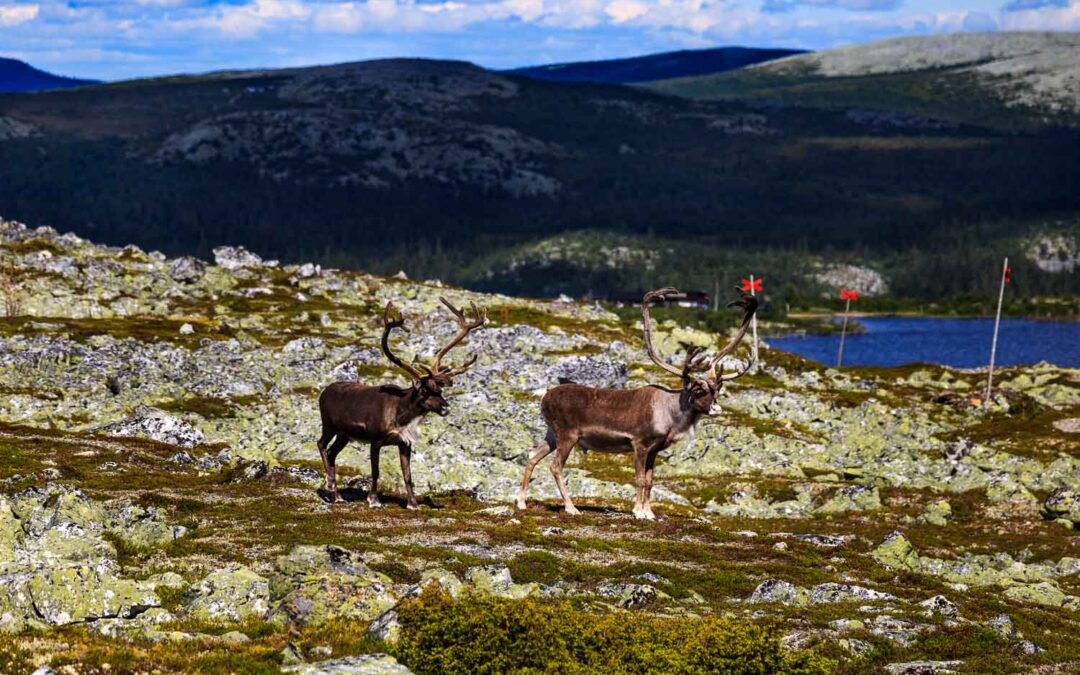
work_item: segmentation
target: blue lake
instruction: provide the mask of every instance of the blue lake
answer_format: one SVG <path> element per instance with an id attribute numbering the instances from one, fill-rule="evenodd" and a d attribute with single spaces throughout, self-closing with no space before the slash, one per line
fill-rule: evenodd
<path id="1" fill-rule="evenodd" d="M 916 362 L 927 362 L 965 368 L 984 366 L 988 364 L 993 332 L 993 319 L 945 319 L 886 316 L 882 317 L 864 317 L 856 320 L 866 328 L 864 333 L 846 335 L 843 365 L 873 365 L 888 366 Z M 1046 322 L 1016 319 L 1003 319 L 1000 327 L 996 363 L 1000 365 L 1028 364 L 1043 361 L 1069 367 L 1080 367 L 1080 322 Z M 829 365 L 835 365 L 840 336 L 836 334 L 770 339 L 767 343 L 777 348 L 796 353 Z"/>

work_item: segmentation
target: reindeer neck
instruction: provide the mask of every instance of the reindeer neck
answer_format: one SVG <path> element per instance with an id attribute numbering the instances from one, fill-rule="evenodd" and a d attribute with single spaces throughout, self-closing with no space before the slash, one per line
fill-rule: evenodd
<path id="1" fill-rule="evenodd" d="M 414 420 L 424 416 L 428 412 L 421 407 L 417 391 L 413 388 L 406 396 L 401 398 L 397 407 L 394 421 L 397 426 L 406 426 Z"/>

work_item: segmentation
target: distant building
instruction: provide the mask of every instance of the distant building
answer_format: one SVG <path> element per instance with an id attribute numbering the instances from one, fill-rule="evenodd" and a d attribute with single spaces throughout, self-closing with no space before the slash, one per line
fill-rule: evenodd
<path id="1" fill-rule="evenodd" d="M 654 306 L 669 307 L 673 306 L 696 309 L 709 309 L 711 305 L 710 295 L 702 291 L 688 291 L 671 294 L 660 300 L 654 301 Z M 625 295 L 611 296 L 608 299 L 614 302 L 619 306 L 636 305 L 640 304 L 644 291 L 640 295 L 634 296 Z"/>

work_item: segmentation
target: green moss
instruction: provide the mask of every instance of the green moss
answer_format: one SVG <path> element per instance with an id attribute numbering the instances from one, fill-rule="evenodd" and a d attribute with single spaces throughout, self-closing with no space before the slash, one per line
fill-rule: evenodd
<path id="1" fill-rule="evenodd" d="M 779 633 L 774 628 L 724 619 L 664 619 L 638 615 L 632 618 L 620 612 L 598 616 L 573 608 L 569 603 L 545 604 L 531 600 L 513 601 L 494 598 L 468 597 L 456 602 L 444 594 L 430 590 L 400 606 L 401 639 L 391 652 L 418 675 L 433 673 L 529 673 L 552 672 L 575 673 L 827 673 L 833 663 L 809 653 L 786 653 L 779 646 Z"/>
<path id="2" fill-rule="evenodd" d="M 14 242 L 7 243 L 2 247 L 9 252 L 16 255 L 22 255 L 46 251 L 54 255 L 61 255 L 65 252 L 54 243 L 48 240 L 35 238 Z"/>

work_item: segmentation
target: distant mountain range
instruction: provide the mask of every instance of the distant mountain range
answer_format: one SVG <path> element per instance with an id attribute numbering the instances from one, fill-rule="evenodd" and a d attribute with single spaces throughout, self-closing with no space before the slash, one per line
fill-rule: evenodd
<path id="1" fill-rule="evenodd" d="M 0 57 L 0 92 L 27 92 L 66 88 L 95 84 L 98 81 L 71 78 L 54 75 L 36 68 L 24 62 L 14 59 Z"/>
<path id="2" fill-rule="evenodd" d="M 708 49 L 678 51 L 628 58 L 543 65 L 513 69 L 509 73 L 547 81 L 621 84 L 704 75 L 728 71 L 759 63 L 804 53 L 804 50 L 778 49 L 764 49 L 737 47 L 723 47 Z"/>
<path id="3" fill-rule="evenodd" d="M 895 111 L 953 121 L 1012 130 L 1037 127 L 1080 126 L 1080 34 L 1061 32 L 994 32 L 898 38 L 795 56 L 734 71 L 668 80 L 649 84 L 654 90 L 697 99 L 753 101 L 835 109 L 849 107 Z"/>
<path id="4" fill-rule="evenodd" d="M 859 251 L 875 256 L 903 249 L 970 270 L 952 279 L 981 278 L 974 255 L 957 254 L 957 246 L 987 246 L 1047 222 L 1073 222 L 1080 211 L 1080 126 L 1069 111 L 1075 62 L 1063 57 L 1077 36 L 996 34 L 931 38 L 795 56 L 726 73 L 636 86 L 544 81 L 447 61 L 394 59 L 316 67 L 153 78 L 54 92 L 0 94 L 0 215 L 110 242 L 205 256 L 220 243 L 243 244 L 267 256 L 473 283 L 515 278 L 516 289 L 549 289 L 557 268 L 520 264 L 512 252 L 563 233 L 590 230 L 661 241 L 682 240 L 724 250 Z M 592 277 L 566 276 L 579 292 L 623 283 L 603 264 Z M 467 266 L 481 259 L 502 261 L 498 278 Z M 712 287 L 713 270 L 707 264 L 691 269 L 699 287 Z M 603 245 L 600 256 L 619 257 L 621 245 Z M 956 282 L 949 293 L 976 292 L 971 284 Z"/>

